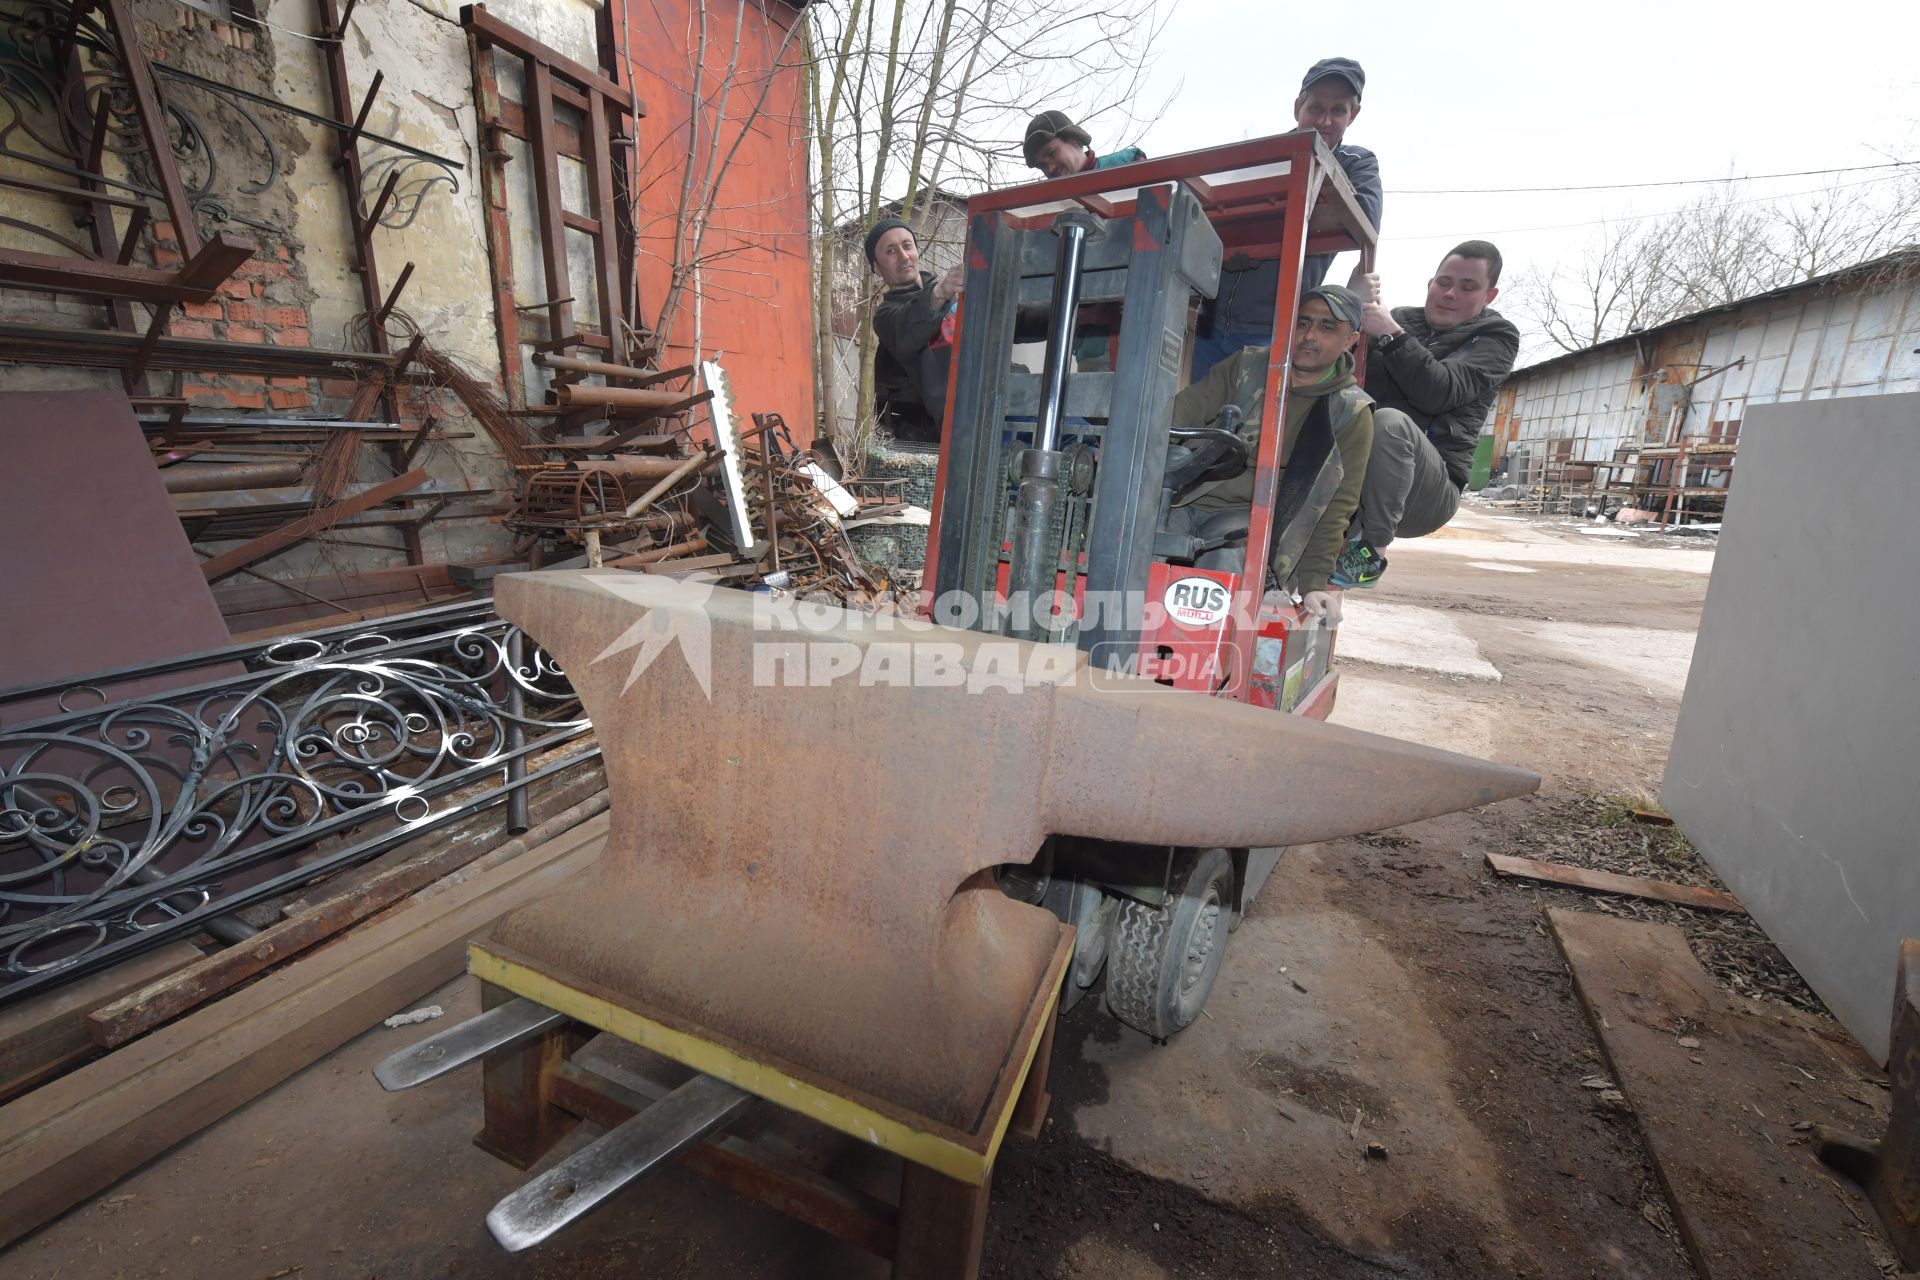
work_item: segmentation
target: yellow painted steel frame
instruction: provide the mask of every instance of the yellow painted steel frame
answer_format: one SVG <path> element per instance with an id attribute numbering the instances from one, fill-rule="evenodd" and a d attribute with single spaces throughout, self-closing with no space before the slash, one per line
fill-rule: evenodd
<path id="1" fill-rule="evenodd" d="M 1008 1054 L 1018 1073 L 998 1083 L 978 1131 L 968 1135 L 931 1121 L 917 1124 L 863 1102 L 793 1076 L 775 1066 L 661 1022 L 490 951 L 480 942 L 469 943 L 469 972 L 480 979 L 811 1118 L 848 1135 L 972 1186 L 986 1182 L 1049 1020 L 1055 1015 L 1062 979 L 1072 955 L 1072 928 L 1062 925 L 1064 937 L 1046 974 L 1045 995 L 1023 1024 Z"/>

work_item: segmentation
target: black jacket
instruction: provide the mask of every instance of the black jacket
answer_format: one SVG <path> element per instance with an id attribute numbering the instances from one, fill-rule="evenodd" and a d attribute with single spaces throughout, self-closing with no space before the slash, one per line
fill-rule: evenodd
<path id="1" fill-rule="evenodd" d="M 1231 257 L 1223 269 L 1217 298 L 1203 309 L 1200 332 L 1210 335 L 1220 331 L 1259 334 L 1258 344 L 1265 345 L 1273 332 L 1279 268 L 1278 259 L 1248 261 L 1239 270 Z M 1383 196 L 1377 156 L 1365 148 L 1343 144 L 1333 152 L 1355 193 L 1359 205 L 1378 231 L 1382 214 Z M 1312 255 L 1305 259 L 1301 288 L 1302 293 L 1323 283 L 1335 255 Z"/>
<path id="2" fill-rule="evenodd" d="M 919 405 L 937 424 L 944 412 L 950 348 L 929 348 L 938 335 L 948 305 L 934 300 L 935 275 L 922 270 L 918 285 L 890 289 L 874 312 L 872 325 L 880 344 L 874 360 L 875 396 L 878 403 L 898 406 Z"/>
<path id="3" fill-rule="evenodd" d="M 1395 408 L 1407 413 L 1425 432 L 1438 451 L 1455 486 L 1466 485 L 1476 445 L 1499 388 L 1513 369 L 1520 341 L 1516 327 L 1494 310 L 1485 310 L 1473 319 L 1449 329 L 1435 330 L 1427 322 L 1424 307 L 1398 307 L 1391 313 L 1405 333 L 1383 347 L 1381 338 L 1371 339 L 1364 387 L 1379 408 Z"/>

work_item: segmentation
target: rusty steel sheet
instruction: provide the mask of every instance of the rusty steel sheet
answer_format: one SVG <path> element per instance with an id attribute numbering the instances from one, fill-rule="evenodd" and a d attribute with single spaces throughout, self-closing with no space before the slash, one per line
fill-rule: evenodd
<path id="1" fill-rule="evenodd" d="M 0 393 L 0 424 L 5 424 L 6 465 L 0 475 L 0 687 L 34 684 L 153 662 L 228 645 L 228 631 L 186 536 L 125 393 L 97 391 L 22 391 Z M 104 690 L 115 697 L 191 684 L 194 675 L 178 672 Z M 6 719 L 15 724 L 58 709 L 60 690 L 52 689 L 46 698 L 8 707 Z M 197 678 L 238 670 L 224 665 Z"/>
<path id="2" fill-rule="evenodd" d="M 606 857 L 580 882 L 505 917 L 479 950 L 694 1037 L 778 1065 L 790 1078 L 964 1135 L 992 1121 L 1058 973 L 1064 927 L 1045 910 L 1005 897 L 993 880 L 996 865 L 1029 862 L 1052 833 L 1166 846 L 1276 846 L 1353 835 L 1533 791 L 1539 779 L 1527 771 L 1094 670 L 1079 651 L 644 575 L 587 571 L 505 575 L 496 580 L 496 606 L 555 655 L 574 683 L 604 747 L 615 813 Z"/>

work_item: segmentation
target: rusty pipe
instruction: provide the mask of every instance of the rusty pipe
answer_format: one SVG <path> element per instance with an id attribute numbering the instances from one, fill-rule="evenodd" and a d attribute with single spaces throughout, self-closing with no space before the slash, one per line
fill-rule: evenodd
<path id="1" fill-rule="evenodd" d="M 168 493 L 189 493 L 289 486 L 300 483 L 303 463 L 297 461 L 222 463 L 179 463 L 161 471 Z"/>
<path id="2" fill-rule="evenodd" d="M 597 472 L 648 480 L 656 480 L 672 474 L 678 469 L 685 459 L 675 456 L 624 455 L 606 459 L 577 461 L 571 465 L 579 472 Z"/>
<path id="3" fill-rule="evenodd" d="M 669 475 L 660 480 L 653 488 L 629 505 L 624 514 L 628 519 L 640 514 L 687 476 L 711 460 L 712 455 L 700 453 L 686 459 Z"/>
<path id="4" fill-rule="evenodd" d="M 563 406 L 597 406 L 661 410 L 675 405 L 688 398 L 685 393 L 678 391 L 602 386 L 582 384 L 557 384 L 552 389 L 556 402 Z"/>
<path id="5" fill-rule="evenodd" d="M 540 353 L 534 357 L 535 364 L 542 368 L 631 380 L 655 381 L 661 378 L 661 374 L 636 367 L 576 357 L 569 357 Z"/>
<path id="6" fill-rule="evenodd" d="M 705 538 L 697 536 L 683 542 L 651 549 L 605 561 L 602 567 L 611 568 L 638 567 L 706 550 L 709 544 Z"/>

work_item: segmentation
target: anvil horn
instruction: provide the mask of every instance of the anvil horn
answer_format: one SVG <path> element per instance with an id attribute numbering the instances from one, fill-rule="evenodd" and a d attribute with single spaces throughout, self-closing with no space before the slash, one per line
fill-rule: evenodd
<path id="1" fill-rule="evenodd" d="M 1540 777 L 1528 771 L 1366 732 L 1216 699 L 1182 694 L 1139 680 L 1091 671 L 1055 699 L 1052 753 L 1047 771 L 1046 822 L 1052 832 L 1149 844 L 1243 847 L 1286 846 L 1371 832 L 1535 791 Z"/>

